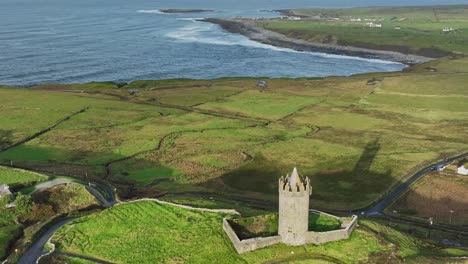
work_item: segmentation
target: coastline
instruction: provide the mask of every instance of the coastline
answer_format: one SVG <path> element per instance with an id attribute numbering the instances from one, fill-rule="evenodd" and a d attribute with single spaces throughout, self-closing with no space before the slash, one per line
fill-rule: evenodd
<path id="1" fill-rule="evenodd" d="M 229 32 L 243 35 L 254 41 L 273 46 L 292 49 L 297 51 L 310 52 L 317 52 L 340 55 L 350 56 L 371 59 L 377 59 L 402 63 L 408 65 L 414 65 L 430 61 L 436 59 L 427 57 L 391 51 L 378 50 L 349 46 L 315 43 L 288 37 L 280 33 L 268 30 L 256 25 L 254 20 L 250 19 L 230 18 L 232 19 L 205 18 L 197 20 L 199 21 L 216 24 L 225 30 Z"/>
<path id="2" fill-rule="evenodd" d="M 163 13 L 169 14 L 184 13 L 199 13 L 210 12 L 214 12 L 214 10 L 210 9 L 160 9 L 159 11 Z"/>

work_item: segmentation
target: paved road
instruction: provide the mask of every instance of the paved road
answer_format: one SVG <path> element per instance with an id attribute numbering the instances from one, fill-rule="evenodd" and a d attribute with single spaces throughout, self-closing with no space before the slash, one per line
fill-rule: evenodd
<path id="1" fill-rule="evenodd" d="M 51 181 L 48 181 L 44 183 L 37 185 L 32 193 L 38 192 L 52 187 L 57 185 L 69 183 L 74 183 L 74 182 L 68 179 L 62 178 L 58 178 Z"/>
<path id="2" fill-rule="evenodd" d="M 104 198 L 104 195 L 96 188 L 98 187 L 88 186 L 86 187 L 89 192 L 94 195 L 101 204 L 103 206 L 107 208 L 109 208 L 116 204 L 115 198 L 113 193 L 108 187 L 103 185 L 99 185 L 99 188 L 105 192 L 106 194 Z"/>
<path id="3" fill-rule="evenodd" d="M 99 185 L 99 188 L 103 190 L 106 194 L 105 196 L 100 192 L 97 189 L 98 186 L 95 184 L 86 187 L 89 192 L 94 195 L 101 204 L 103 206 L 108 208 L 113 206 L 116 203 L 113 192 L 106 186 L 102 185 Z M 37 185 L 32 193 L 38 192 L 52 187 L 57 185 L 64 184 L 81 184 L 68 179 L 63 178 L 59 178 L 51 181 L 50 181 Z"/>
<path id="4" fill-rule="evenodd" d="M 44 247 L 47 242 L 60 227 L 68 223 L 74 219 L 66 219 L 57 223 L 47 230 L 24 254 L 19 260 L 18 264 L 31 264 L 36 263 L 39 257 L 45 253 Z M 106 192 L 107 200 L 94 186 L 87 186 L 87 188 L 98 200 L 103 206 L 108 207 L 112 207 L 116 203 L 114 195 L 110 189 L 106 186 L 100 185 L 101 189 L 102 189 Z M 59 184 L 71 183 L 80 184 L 67 179 L 60 178 L 47 182 L 43 183 L 37 186 L 33 192 L 41 191 Z"/>
<path id="5" fill-rule="evenodd" d="M 29 249 L 20 259 L 17 264 L 34 264 L 41 255 L 45 253 L 44 248 L 44 247 L 47 242 L 60 227 L 68 223 L 74 219 L 66 219 L 59 222 L 54 225 L 43 234 Z"/>
<path id="6" fill-rule="evenodd" d="M 364 211 L 364 214 L 368 216 L 379 216 L 383 214 L 383 210 L 386 208 L 396 199 L 408 188 L 416 181 L 426 174 L 434 170 L 435 167 L 440 166 L 446 165 L 458 159 L 468 156 L 468 152 L 463 154 L 453 157 L 447 159 L 431 165 L 418 171 L 409 179 L 405 182 L 400 185 L 388 195 L 381 199 L 379 202 L 369 209 Z"/>

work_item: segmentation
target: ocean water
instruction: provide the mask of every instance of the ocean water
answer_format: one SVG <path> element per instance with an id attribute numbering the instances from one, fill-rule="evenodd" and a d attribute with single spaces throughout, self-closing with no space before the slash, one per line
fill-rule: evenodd
<path id="1" fill-rule="evenodd" d="M 243 36 L 223 31 L 219 26 L 194 20 L 205 17 L 274 17 L 277 13 L 261 11 L 283 8 L 316 7 L 339 7 L 389 5 L 406 5 L 409 1 L 366 1 L 324 0 L 316 1 L 294 0 L 157 0 L 0 0 L 0 84 L 22 86 L 43 83 L 77 83 L 95 81 L 129 81 L 140 79 L 194 78 L 198 79 L 234 76 L 295 77 L 311 77 L 337 75 L 349 75 L 363 72 L 400 70 L 406 66 L 399 63 L 317 53 L 298 52 L 257 43 Z M 164 8 L 203 8 L 216 10 L 210 13 L 164 14 L 158 10 Z M 441 1 L 422 0 L 412 1 L 411 5 L 441 4 Z M 468 1 L 448 1 L 442 4 L 462 4 Z"/>

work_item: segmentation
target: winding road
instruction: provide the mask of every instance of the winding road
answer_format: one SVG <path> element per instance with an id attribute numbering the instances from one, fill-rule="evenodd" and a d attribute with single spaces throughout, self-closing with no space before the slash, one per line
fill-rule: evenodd
<path id="1" fill-rule="evenodd" d="M 40 256 L 44 254 L 44 247 L 47 242 L 59 228 L 73 220 L 74 219 L 65 219 L 55 224 L 44 233 L 28 250 L 20 259 L 17 263 L 18 264 L 31 264 L 36 263 Z"/>
<path id="2" fill-rule="evenodd" d="M 44 247 L 49 240 L 59 228 L 73 220 L 73 218 L 69 219 L 64 219 L 58 222 L 51 227 L 42 234 L 23 255 L 18 262 L 18 264 L 31 264 L 35 263 L 41 256 L 47 252 L 44 249 Z M 116 202 L 113 192 L 106 186 L 102 185 L 91 184 L 86 187 L 90 193 L 94 195 L 101 205 L 107 208 L 112 207 Z M 54 180 L 43 183 L 36 186 L 34 192 L 40 191 L 57 185 L 70 183 L 75 184 L 81 184 L 67 179 L 59 178 Z M 106 199 L 102 193 L 97 190 L 94 186 L 99 186 L 106 194 L 110 198 Z"/>
<path id="3" fill-rule="evenodd" d="M 386 208 L 396 199 L 407 189 L 415 182 L 423 176 L 428 173 L 434 171 L 434 168 L 447 165 L 454 161 L 468 156 L 468 152 L 454 157 L 452 157 L 426 167 L 422 169 L 417 172 L 406 181 L 400 185 L 389 194 L 384 197 L 377 203 L 367 210 L 363 211 L 365 216 L 379 216 L 383 215 L 383 210 Z"/>

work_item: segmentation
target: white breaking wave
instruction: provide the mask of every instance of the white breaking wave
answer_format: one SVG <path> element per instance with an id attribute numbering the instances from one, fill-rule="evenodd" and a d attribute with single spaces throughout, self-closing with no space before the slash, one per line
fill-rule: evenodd
<path id="1" fill-rule="evenodd" d="M 198 20 L 205 19 L 201 17 L 197 18 L 177 18 L 177 20 L 185 21 L 189 21 L 196 22 Z"/>
<path id="2" fill-rule="evenodd" d="M 374 59 L 363 58 L 343 55 L 332 54 L 317 52 L 298 51 L 291 49 L 278 47 L 254 41 L 240 34 L 233 34 L 222 31 L 218 25 L 197 21 L 198 18 L 181 18 L 178 20 L 184 20 L 194 22 L 190 24 L 180 28 L 176 31 L 165 34 L 168 37 L 177 40 L 177 41 L 190 43 L 191 42 L 211 44 L 218 45 L 241 46 L 266 49 L 280 52 L 299 53 L 308 54 L 324 58 L 339 59 L 357 60 L 369 62 L 373 62 L 383 64 L 401 64 L 396 62 Z"/>
<path id="3" fill-rule="evenodd" d="M 239 46 L 246 46 L 251 47 L 268 49 L 272 50 L 290 52 L 298 52 L 290 49 L 282 48 L 264 44 L 251 40 L 244 36 L 235 34 L 227 33 L 219 30 L 219 26 L 209 23 L 196 21 L 196 18 L 182 18 L 181 20 L 193 21 L 193 23 L 180 28 L 176 31 L 166 34 L 166 36 L 177 40 L 183 42 L 194 42 L 212 44 L 222 45 Z"/>
<path id="4" fill-rule="evenodd" d="M 136 12 L 141 13 L 156 14 L 168 14 L 163 12 L 162 13 L 159 9 L 157 10 L 139 10 Z"/>

